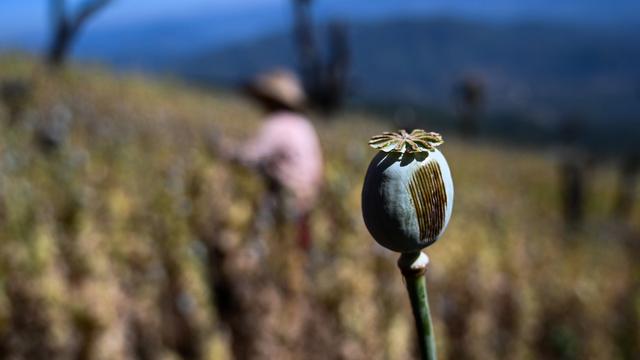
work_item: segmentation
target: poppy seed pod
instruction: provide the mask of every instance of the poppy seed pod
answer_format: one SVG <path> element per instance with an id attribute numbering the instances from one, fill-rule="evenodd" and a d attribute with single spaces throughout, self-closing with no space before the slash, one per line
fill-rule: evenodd
<path id="1" fill-rule="evenodd" d="M 444 156 L 435 147 L 443 143 L 442 137 L 436 133 L 428 133 L 423 130 L 414 130 L 409 134 L 404 129 L 397 132 L 387 132 L 371 138 L 369 145 L 374 148 L 380 150 L 370 163 L 365 179 L 362 194 L 362 210 L 365 223 L 372 236 L 380 245 L 397 252 L 413 252 L 418 251 L 434 243 L 443 233 L 451 216 L 454 192 L 450 170 Z"/>

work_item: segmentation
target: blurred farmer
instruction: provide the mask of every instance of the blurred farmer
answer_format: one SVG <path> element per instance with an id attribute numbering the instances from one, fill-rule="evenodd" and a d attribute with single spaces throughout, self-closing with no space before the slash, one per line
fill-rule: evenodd
<path id="1" fill-rule="evenodd" d="M 267 191 L 258 211 L 256 222 L 257 231 L 261 232 L 274 224 L 280 231 L 286 224 L 295 224 L 297 228 L 299 245 L 307 251 L 311 244 L 308 221 L 308 216 L 315 203 L 322 181 L 322 153 L 316 132 L 311 122 L 302 114 L 306 99 L 302 86 L 295 75 L 285 70 L 276 70 L 259 76 L 247 86 L 247 93 L 257 101 L 266 112 L 262 126 L 253 138 L 240 146 L 231 148 L 227 147 L 226 153 L 240 163 L 261 173 L 266 183 Z"/>

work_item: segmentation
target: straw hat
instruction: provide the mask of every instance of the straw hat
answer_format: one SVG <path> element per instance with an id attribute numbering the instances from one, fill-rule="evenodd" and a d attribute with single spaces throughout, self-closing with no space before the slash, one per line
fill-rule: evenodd
<path id="1" fill-rule="evenodd" d="M 250 95 L 260 100 L 277 104 L 293 110 L 301 110 L 304 106 L 306 102 L 306 97 L 302 86 L 297 76 L 290 71 L 283 69 L 277 69 L 259 75 L 247 85 L 247 90 Z"/>

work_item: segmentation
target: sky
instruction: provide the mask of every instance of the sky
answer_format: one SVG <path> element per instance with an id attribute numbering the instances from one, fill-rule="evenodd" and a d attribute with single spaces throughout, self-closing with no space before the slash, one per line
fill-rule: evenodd
<path id="1" fill-rule="evenodd" d="M 114 0 L 112 4 L 97 16 L 92 25 L 97 27 L 116 26 L 141 21 L 152 21 L 165 18 L 172 18 L 196 14 L 203 9 L 219 11 L 227 11 L 232 12 L 258 6 L 273 5 L 287 1 L 285 0 L 155 0 Z M 0 0 L 0 38 L 13 35 L 45 30 L 48 18 L 48 0 Z M 68 7 L 73 8 L 83 0 L 68 0 Z"/>

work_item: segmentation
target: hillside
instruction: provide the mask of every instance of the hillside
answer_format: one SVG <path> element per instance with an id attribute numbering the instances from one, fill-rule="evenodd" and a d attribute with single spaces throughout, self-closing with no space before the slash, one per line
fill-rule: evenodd
<path id="1" fill-rule="evenodd" d="M 482 9 L 471 7 L 456 17 L 438 16 L 437 6 L 455 6 L 415 1 L 393 11 L 384 12 L 397 5 L 359 2 L 324 4 L 316 9 L 317 21 L 323 24 L 336 17 L 344 19 L 349 25 L 353 64 L 349 94 L 351 103 L 394 112 L 399 109 L 444 114 L 453 113 L 453 87 L 467 75 L 479 76 L 486 85 L 487 109 L 484 134 L 499 134 L 502 139 L 516 137 L 526 142 L 556 141 L 561 122 L 569 118 L 580 118 L 584 128 L 583 145 L 605 141 L 608 151 L 632 151 L 640 134 L 640 69 L 637 65 L 640 61 L 640 27 L 630 11 L 627 17 L 620 14 L 627 7 L 637 6 L 629 2 L 598 11 L 600 5 L 567 3 L 553 5 L 558 18 L 533 16 L 550 6 L 538 2 L 521 7 L 533 10 L 528 16 L 499 12 L 500 1 L 492 5 L 482 4 Z M 203 11 L 188 16 L 109 27 L 100 26 L 99 22 L 80 37 L 75 53 L 80 59 L 105 62 L 124 70 L 173 75 L 206 86 L 236 85 L 258 71 L 277 66 L 296 67 L 290 32 L 290 8 L 281 4 L 228 13 Z M 451 124 L 450 120 L 438 116 L 439 124 Z M 25 46 L 34 47 L 31 40 L 25 40 Z M 486 11 L 498 12 L 491 18 Z M 616 21 L 603 21 L 614 16 Z"/>
<path id="2" fill-rule="evenodd" d="M 0 108 L 0 354 L 12 358 L 88 359 L 253 358 L 288 359 L 409 359 L 414 356 L 411 315 L 400 276 L 395 266 L 397 256 L 373 244 L 360 216 L 360 193 L 365 169 L 373 153 L 366 145 L 368 137 L 389 127 L 376 116 L 348 113 L 329 123 L 316 119 L 326 157 L 325 189 L 311 219 L 314 248 L 309 255 L 294 246 L 285 229 L 265 235 L 269 254 L 256 252 L 256 234 L 250 233 L 262 186 L 255 174 L 223 162 L 209 145 L 219 135 L 240 141 L 249 137 L 259 123 L 259 114 L 249 102 L 229 92 L 196 90 L 183 84 L 78 66 L 59 74 L 49 74 L 28 58 L 1 57 L 0 78 L 32 79 L 33 97 L 13 126 L 6 109 Z M 480 142 L 464 142 L 446 133 L 442 149 L 451 164 L 456 190 L 454 213 L 447 234 L 428 250 L 431 262 L 427 276 L 441 359 L 515 359 L 538 358 L 573 359 L 634 359 L 640 354 L 638 338 L 640 331 L 638 272 L 640 212 L 638 205 L 629 223 L 610 218 L 616 179 L 613 164 L 594 164 L 589 174 L 588 201 L 584 229 L 566 233 L 560 217 L 555 155 L 539 150 L 497 147 Z"/>
<path id="3" fill-rule="evenodd" d="M 636 45 L 640 40 L 640 32 L 636 28 L 565 25 L 541 22 L 517 22 L 495 23 L 449 18 L 413 18 L 351 24 L 350 39 L 352 46 L 352 93 L 355 98 L 369 102 L 378 102 L 451 109 L 453 88 L 460 79 L 470 74 L 480 76 L 486 82 L 488 107 L 492 112 L 511 112 L 532 117 L 529 121 L 552 128 L 558 119 L 569 114 L 579 114 L 599 127 L 596 132 L 609 131 L 627 135 L 631 128 L 636 137 L 640 137 L 636 119 L 640 114 L 639 88 L 640 80 L 640 48 Z M 290 34 L 280 34 L 200 54 L 177 62 L 173 69 L 199 83 L 235 83 L 258 71 L 280 65 L 296 66 Z"/>

